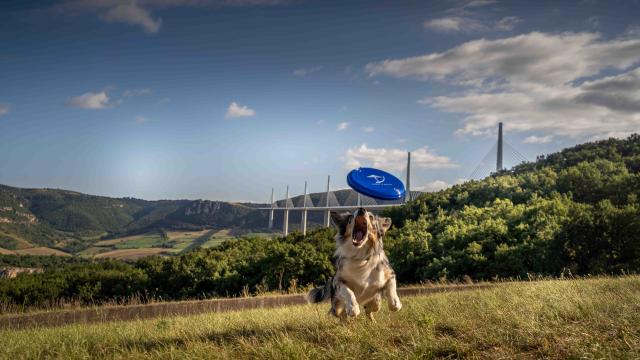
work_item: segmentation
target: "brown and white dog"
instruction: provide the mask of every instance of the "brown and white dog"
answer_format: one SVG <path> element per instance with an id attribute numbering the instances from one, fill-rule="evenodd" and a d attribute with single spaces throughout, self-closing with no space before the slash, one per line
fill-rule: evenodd
<path id="1" fill-rule="evenodd" d="M 360 207 L 352 213 L 331 213 L 332 219 L 339 229 L 335 238 L 336 242 L 336 273 L 324 286 L 313 289 L 308 293 L 307 298 L 310 303 L 317 303 L 330 298 L 332 305 L 330 313 L 344 320 L 349 316 L 354 317 L 359 315 L 360 311 L 359 305 L 363 305 L 365 311 L 369 319 L 373 320 L 373 314 L 380 309 L 382 295 L 387 299 L 390 311 L 397 311 L 401 309 L 402 305 L 396 291 L 396 281 L 395 274 L 384 252 L 382 238 L 391 225 L 391 219 L 377 216 Z"/>

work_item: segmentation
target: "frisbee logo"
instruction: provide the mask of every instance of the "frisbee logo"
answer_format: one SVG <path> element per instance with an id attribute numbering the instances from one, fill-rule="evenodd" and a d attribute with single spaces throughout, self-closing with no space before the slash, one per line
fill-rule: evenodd
<path id="1" fill-rule="evenodd" d="M 384 176 L 374 175 L 370 175 L 366 177 L 369 178 L 373 178 L 375 182 L 375 184 L 379 184 L 384 183 L 385 179 L 385 177 Z"/>

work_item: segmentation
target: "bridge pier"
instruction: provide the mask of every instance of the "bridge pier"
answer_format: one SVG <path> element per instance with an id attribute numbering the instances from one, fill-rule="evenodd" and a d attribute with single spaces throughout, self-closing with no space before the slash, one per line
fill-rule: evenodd
<path id="1" fill-rule="evenodd" d="M 288 234 L 289 210 L 287 209 L 286 208 L 283 212 L 283 236 L 287 236 Z"/>
<path id="2" fill-rule="evenodd" d="M 304 193 L 303 198 L 303 207 L 301 219 L 301 229 L 304 237 L 305 235 L 306 237 L 307 223 L 307 209 L 306 211 L 307 205 L 306 199 L 307 193 L 307 181 L 305 181 Z"/>
<path id="3" fill-rule="evenodd" d="M 274 188 L 272 188 L 271 197 L 271 209 L 269 213 L 269 219 L 268 228 L 271 229 L 273 228 L 274 214 L 275 210 L 274 209 Z"/>
<path id="4" fill-rule="evenodd" d="M 285 209 L 283 213 L 283 236 L 287 236 L 288 234 L 289 211 L 288 208 L 289 208 L 288 204 L 289 198 L 289 187 L 287 184 L 285 203 Z"/>
<path id="5" fill-rule="evenodd" d="M 307 228 L 307 211 L 305 208 L 302 212 L 302 232 L 304 236 L 306 236 Z"/>
<path id="6" fill-rule="evenodd" d="M 329 175 L 327 180 L 326 197 L 325 207 L 329 207 L 330 184 L 330 175 Z M 330 228 L 330 210 L 327 210 L 324 215 L 324 226 L 328 228 L 329 226 Z"/>

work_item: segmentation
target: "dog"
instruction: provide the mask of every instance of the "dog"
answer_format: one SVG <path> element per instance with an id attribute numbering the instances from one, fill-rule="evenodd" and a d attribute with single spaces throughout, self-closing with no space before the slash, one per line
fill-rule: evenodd
<path id="1" fill-rule="evenodd" d="M 390 218 L 376 216 L 363 208 L 359 208 L 352 213 L 341 213 L 331 212 L 331 218 L 338 228 L 338 232 L 335 238 L 336 243 L 335 260 L 336 274 L 323 286 L 312 289 L 306 296 L 309 303 L 318 303 L 331 298 L 331 306 L 330 313 L 344 321 L 349 317 L 357 317 L 360 313 L 360 303 L 364 307 L 367 317 L 374 322 L 373 314 L 380 309 L 382 296 L 386 298 L 390 311 L 397 311 L 401 309 L 402 305 L 396 291 L 396 277 L 383 250 L 383 237 L 393 223 Z"/>

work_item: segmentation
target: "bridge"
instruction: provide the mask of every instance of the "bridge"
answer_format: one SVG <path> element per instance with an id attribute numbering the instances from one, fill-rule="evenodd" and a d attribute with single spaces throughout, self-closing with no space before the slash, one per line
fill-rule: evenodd
<path id="1" fill-rule="evenodd" d="M 327 176 L 326 192 L 313 194 L 307 193 L 307 180 L 305 182 L 303 195 L 291 198 L 289 192 L 289 185 L 286 186 L 286 194 L 284 199 L 276 201 L 274 197 L 274 189 L 271 189 L 270 206 L 258 208 L 258 210 L 269 211 L 269 229 L 273 228 L 276 211 L 282 212 L 282 232 L 285 237 L 289 232 L 289 212 L 300 212 L 300 230 L 306 236 L 309 212 L 323 212 L 322 223 L 324 227 L 330 227 L 330 211 L 347 211 L 362 207 L 372 210 L 379 210 L 402 205 L 420 195 L 420 191 L 411 191 L 411 153 L 408 151 L 405 178 L 405 184 L 406 192 L 404 198 L 391 201 L 382 201 L 362 195 L 350 189 L 331 190 L 331 176 Z M 484 178 L 492 173 L 504 170 L 505 147 L 507 151 L 507 160 L 514 164 L 529 161 L 503 138 L 503 124 L 499 123 L 497 141 L 470 175 L 470 179 Z M 492 161 L 495 156 L 495 163 Z"/>

